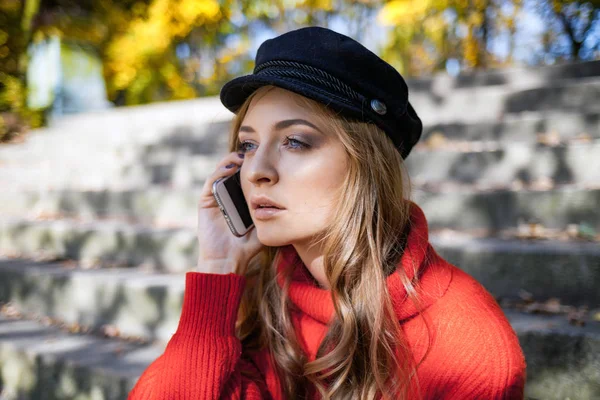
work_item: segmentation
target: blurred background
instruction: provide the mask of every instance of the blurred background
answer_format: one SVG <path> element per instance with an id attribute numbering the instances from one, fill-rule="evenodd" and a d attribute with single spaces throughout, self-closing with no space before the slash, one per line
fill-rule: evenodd
<path id="1" fill-rule="evenodd" d="M 60 115 L 105 107 L 142 104 L 217 95 L 223 83 L 235 76 L 251 72 L 257 48 L 265 40 L 287 31 L 309 25 L 325 26 L 348 35 L 360 41 L 408 77 L 421 77 L 443 72 L 454 76 L 464 72 L 521 65 L 538 66 L 597 59 L 600 51 L 599 1 L 503 0 L 335 1 L 331 0 L 241 1 L 193 0 L 170 1 L 54 0 L 1 0 L 0 5 L 0 84 L 2 88 L 0 139 L 25 125 L 37 127 L 43 124 L 47 115 Z M 85 84 L 85 93 L 78 89 Z"/>
<path id="2" fill-rule="evenodd" d="M 422 207 L 429 221 L 431 242 L 441 255 L 476 278 L 496 297 L 518 335 L 528 361 L 527 399 L 600 399 L 600 97 L 600 1 L 508 0 L 285 0 L 271 1 L 249 0 L 0 0 L 0 399 L 124 399 L 144 369 L 159 355 L 178 325 L 186 272 L 194 269 L 198 252 L 195 232 L 197 199 L 204 181 L 227 149 L 227 135 L 232 115 L 217 98 L 223 84 L 234 77 L 252 73 L 256 51 L 263 41 L 302 26 L 321 25 L 354 38 L 402 72 L 410 88 L 410 100 L 425 124 L 422 139 L 406 161 L 413 187 L 410 197 Z"/>

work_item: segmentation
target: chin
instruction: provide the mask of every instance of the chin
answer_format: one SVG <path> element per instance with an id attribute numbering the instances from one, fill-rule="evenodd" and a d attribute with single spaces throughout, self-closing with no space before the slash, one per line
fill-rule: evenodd
<path id="1" fill-rule="evenodd" d="M 295 235 L 291 236 L 290 233 L 291 229 L 287 228 L 283 228 L 277 224 L 273 224 L 272 222 L 258 222 L 258 224 L 255 223 L 254 228 L 256 231 L 256 235 L 261 243 L 266 246 L 275 247 L 281 247 L 289 245 L 298 239 Z"/>
<path id="2" fill-rule="evenodd" d="M 278 229 L 273 229 L 266 227 L 258 228 L 256 225 L 255 228 L 257 231 L 257 235 L 258 239 L 263 245 L 273 247 L 281 247 L 290 244 L 293 240 L 292 238 L 288 237 L 282 232 Z"/>

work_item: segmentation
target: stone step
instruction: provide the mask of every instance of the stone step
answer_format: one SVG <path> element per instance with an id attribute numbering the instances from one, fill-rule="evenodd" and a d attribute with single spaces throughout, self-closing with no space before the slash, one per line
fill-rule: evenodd
<path id="1" fill-rule="evenodd" d="M 164 122 L 153 125 L 142 124 L 138 116 L 127 122 L 128 110 L 118 109 L 99 114 L 115 123 L 109 128 L 106 122 L 92 124 L 96 114 L 70 117 L 69 122 L 32 132 L 25 143 L 0 146 L 0 183 L 3 187 L 26 188 L 38 190 L 53 188 L 99 189 L 106 188 L 141 188 L 151 184 L 168 184 L 174 187 L 189 187 L 208 175 L 216 163 L 227 151 L 228 132 L 232 114 L 211 118 L 205 115 L 179 121 L 172 121 L 170 126 Z M 456 123 L 436 126 L 435 121 L 423 117 L 426 126 L 421 145 L 438 132 L 451 140 L 462 136 L 468 140 L 485 137 L 489 140 L 504 142 L 517 138 L 521 141 L 534 142 L 536 137 L 532 132 L 546 131 L 553 132 L 561 139 L 572 138 L 576 135 L 586 134 L 592 138 L 600 136 L 599 113 L 587 113 L 574 110 L 570 112 L 534 113 L 515 118 L 509 114 L 500 118 L 505 122 L 491 123 L 487 122 L 470 124 Z M 197 107 L 205 107 L 209 110 L 216 109 L 215 100 L 191 104 Z M 188 111 L 192 109 L 190 104 L 181 101 L 180 106 Z M 132 115 L 148 115 L 149 111 L 131 111 Z M 173 105 L 165 105 L 167 110 L 171 110 Z M 82 131 L 86 132 L 84 140 L 81 135 Z M 112 112 L 116 113 L 115 117 L 110 116 Z M 160 115 L 165 113 L 156 111 Z"/>
<path id="2" fill-rule="evenodd" d="M 167 185 L 174 188 L 182 188 L 198 186 L 202 186 L 204 182 L 214 171 L 217 165 L 228 152 L 227 148 L 219 148 L 214 154 L 202 156 L 181 156 L 173 152 L 169 149 L 163 149 L 154 153 L 138 164 L 140 168 L 138 176 L 146 175 L 145 180 L 154 184 L 161 185 Z"/>
<path id="3" fill-rule="evenodd" d="M 411 199 L 422 207 L 432 228 L 475 229 L 498 230 L 517 227 L 521 222 L 538 223 L 550 229 L 566 229 L 569 224 L 585 223 L 600 231 L 600 213 L 597 206 L 600 202 L 600 186 L 569 185 L 539 186 L 514 183 L 510 186 L 488 185 L 484 182 L 477 185 L 458 185 L 437 183 L 433 185 L 413 185 Z M 154 226 L 195 228 L 197 224 L 197 202 L 200 195 L 201 187 L 174 190 L 167 187 L 154 186 L 143 190 L 119 191 L 80 191 L 66 190 L 44 191 L 7 191 L 3 193 L 1 216 L 25 219 L 20 228 L 12 222 L 11 234 L 18 236 L 37 220 L 48 219 L 74 218 L 92 223 L 98 219 L 112 219 Z M 5 231 L 10 225 L 0 225 Z"/>
<path id="4" fill-rule="evenodd" d="M 430 233 L 430 241 L 435 249 L 443 258 L 470 274 L 496 297 L 511 300 L 518 299 L 521 290 L 531 293 L 535 299 L 546 300 L 552 298 L 558 298 L 566 304 L 596 306 L 600 305 L 600 245 L 596 242 L 573 241 L 552 239 L 541 240 L 530 240 L 496 237 L 479 237 L 455 231 L 435 232 Z"/>
<path id="5" fill-rule="evenodd" d="M 0 219 L 0 252 L 7 254 L 20 254 L 27 256 L 55 259 L 75 259 L 85 268 L 95 268 L 102 264 L 114 267 L 137 267 L 149 270 L 173 273 L 186 271 L 196 266 L 198 254 L 198 243 L 195 229 L 183 227 L 173 228 L 162 228 L 136 223 L 115 220 L 97 221 L 80 221 L 64 219 L 58 220 L 34 221 L 15 218 Z"/>
<path id="6" fill-rule="evenodd" d="M 33 130 L 28 134 L 24 143 L 0 145 L 0 167 L 14 166 L 29 168 L 58 163 L 67 164 L 72 161 L 85 162 L 100 164 L 110 156 L 115 158 L 112 162 L 130 163 L 139 162 L 157 162 L 170 163 L 180 157 L 199 155 L 213 156 L 218 153 L 227 151 L 228 132 L 231 120 L 221 121 L 200 120 L 183 128 L 177 125 L 168 127 L 149 129 L 141 132 L 117 125 L 108 130 L 92 134 L 87 132 L 83 141 L 80 133 L 84 126 L 72 132 L 68 130 L 61 131 L 61 126 Z M 562 141 L 570 140 L 582 135 L 588 135 L 592 138 L 600 138 L 600 113 L 554 111 L 550 113 L 544 112 L 537 112 L 503 116 L 499 121 L 475 123 L 455 123 L 441 124 L 429 123 L 425 118 L 423 135 L 415 151 L 434 134 L 440 134 L 449 140 L 536 143 L 538 133 L 553 133 Z"/>
<path id="7" fill-rule="evenodd" d="M 105 135 L 86 135 L 85 141 L 72 133 L 32 134 L 25 144 L 0 146 L 0 186 L 13 189 L 42 190 L 68 188 L 84 190 L 100 190 L 107 188 L 118 190 L 144 187 L 159 184 L 182 188 L 198 185 L 213 171 L 214 167 L 227 151 L 229 122 L 199 122 L 197 126 L 179 127 L 145 136 L 116 129 Z M 534 155 L 541 155 L 543 162 L 531 173 L 546 176 L 551 168 L 561 180 L 578 179 L 580 174 L 566 170 L 572 164 L 583 163 L 579 159 L 595 161 L 596 144 L 600 134 L 600 113 L 566 113 L 538 115 L 506 119 L 498 123 L 450 124 L 425 127 L 422 140 L 408 159 L 409 165 L 421 164 L 433 154 L 443 163 L 464 161 L 456 179 L 473 181 L 470 165 L 483 163 L 504 166 L 503 162 L 521 164 Z M 492 174 L 495 180 L 510 175 L 509 168 Z M 539 140 L 558 142 L 558 146 L 541 146 Z M 442 151 L 458 147 L 474 150 L 470 152 Z M 593 168 L 588 168 L 584 178 L 592 174 Z M 426 162 L 430 169 L 438 163 Z"/>
<path id="8" fill-rule="evenodd" d="M 95 191 L 91 190 L 87 191 L 74 190 L 26 191 L 15 190 L 2 193 L 2 206 L 0 210 L 0 216 L 21 217 L 32 219 L 46 219 L 74 218 L 89 221 L 110 218 L 133 223 L 150 224 L 156 226 L 164 226 L 168 225 L 195 228 L 197 224 L 197 211 L 198 201 L 202 187 L 197 187 L 175 190 L 165 186 L 151 186 L 141 190 L 133 190 L 117 191 L 109 190 Z"/>
<path id="9" fill-rule="evenodd" d="M 529 292 L 542 299 L 560 297 L 573 304 L 600 304 L 600 292 L 596 289 L 600 284 L 600 247 L 597 241 L 568 240 L 559 237 L 529 240 L 513 236 L 501 235 L 484 237 L 459 231 L 433 231 L 430 236 L 435 248 L 443 257 L 471 274 L 497 296 L 516 297 L 521 289 Z M 50 260 L 73 260 L 81 269 L 114 268 L 133 268 L 166 273 L 181 273 L 195 268 L 197 259 L 197 237 L 194 229 L 183 228 L 175 229 L 137 228 L 123 223 L 109 222 L 82 223 L 61 220 L 32 222 L 18 221 L 12 225 L 6 224 L 3 230 L 0 245 L 0 253 L 9 256 Z"/>
<path id="10" fill-rule="evenodd" d="M 537 143 L 540 134 L 551 134 L 557 137 L 561 141 L 570 141 L 578 137 L 588 135 L 594 139 L 600 138 L 600 113 L 592 113 L 555 110 L 551 112 L 531 112 L 516 114 L 509 114 L 490 121 L 467 123 L 454 122 L 438 124 L 425 120 L 421 143 L 429 141 L 433 135 L 441 135 L 448 140 L 469 141 L 487 141 L 505 143 L 523 142 L 528 143 Z"/>
<path id="11" fill-rule="evenodd" d="M 233 114 L 222 105 L 216 96 L 198 99 L 150 104 L 141 106 L 115 108 L 100 112 L 91 112 L 65 116 L 51 122 L 49 126 L 28 132 L 22 143 L 3 143 L 0 147 L 0 160 L 16 160 L 25 155 L 30 155 L 32 161 L 40 157 L 59 157 L 66 153 L 75 153 L 88 149 L 96 149 L 104 151 L 111 148 L 120 148 L 127 149 L 161 143 L 165 146 L 192 136 L 203 143 L 200 150 L 211 149 L 215 139 L 224 132 L 228 132 Z"/>
<path id="12" fill-rule="evenodd" d="M 147 340 L 167 342 L 176 330 L 181 310 L 185 285 L 185 276 L 183 272 L 174 274 L 154 273 L 142 268 L 107 268 L 85 269 L 76 262 L 37 262 L 27 259 L 0 258 L 0 302 L 10 303 L 21 311 L 38 314 L 63 321 L 68 324 L 75 324 L 93 329 L 117 329 L 120 336 L 140 338 Z"/>
<path id="13" fill-rule="evenodd" d="M 230 120 L 219 122 L 201 122 L 186 129 L 175 128 L 161 134 L 154 132 L 155 136 L 148 137 L 132 132 L 119 132 L 118 128 L 102 136 L 86 134 L 86 141 L 70 132 L 46 134 L 47 128 L 32 131 L 25 143 L 4 145 L 0 147 L 0 166 L 16 166 L 29 168 L 39 165 L 58 162 L 65 163 L 84 153 L 86 157 L 78 161 L 84 161 L 96 156 L 94 162 L 98 163 L 112 151 L 116 161 L 151 163 L 174 163 L 179 157 L 200 156 L 214 156 L 226 152 Z M 552 113 L 542 112 L 525 113 L 521 115 L 508 115 L 495 122 L 470 123 L 428 124 L 426 119 L 421 140 L 413 152 L 419 151 L 419 147 L 426 144 L 430 140 L 432 135 L 441 134 L 446 140 L 493 142 L 490 144 L 521 142 L 533 144 L 539 140 L 539 134 L 553 135 L 561 141 L 572 141 L 583 136 L 593 139 L 600 138 L 600 113 L 570 112 L 557 111 Z"/>
<path id="14" fill-rule="evenodd" d="M 583 188 L 579 186 L 560 186 L 550 190 L 520 190 L 502 189 L 476 190 L 472 185 L 463 187 L 434 190 L 413 189 L 412 198 L 424 211 L 431 229 L 448 228 L 462 230 L 480 229 L 495 232 L 506 229 L 518 228 L 522 223 L 536 223 L 547 229 L 564 230 L 574 224 L 585 224 L 600 233 L 600 211 L 597 206 L 600 202 L 600 187 L 592 188 Z"/>
<path id="15" fill-rule="evenodd" d="M 126 127 L 116 126 L 109 132 L 86 133 L 83 140 L 79 131 L 72 132 L 68 130 L 56 132 L 59 128 L 55 127 L 32 130 L 26 137 L 23 143 L 0 145 L 0 159 L 4 164 L 21 166 L 34 165 L 44 162 L 57 162 L 86 161 L 90 157 L 100 157 L 102 153 L 109 152 L 111 156 L 132 156 L 124 153 L 135 153 L 135 161 L 142 160 L 155 151 L 168 149 L 176 152 L 176 155 L 213 155 L 217 148 L 226 148 L 231 119 L 224 121 L 199 120 L 185 127 L 174 125 L 166 127 L 148 127 L 146 131 L 140 132 L 131 132 Z M 79 159 L 74 158 L 79 155 Z"/>
<path id="16" fill-rule="evenodd" d="M 150 164 L 144 161 L 146 156 L 139 156 L 130 157 L 126 160 L 108 152 L 101 155 L 96 154 L 91 156 L 86 160 L 82 160 L 80 155 L 76 158 L 62 163 L 58 160 L 44 159 L 38 159 L 35 163 L 29 164 L 5 163 L 0 166 L 0 187 L 7 188 L 11 190 L 47 190 L 62 189 L 85 190 L 101 190 L 108 189 L 115 190 L 140 189 L 153 185 L 167 185 L 173 188 L 187 188 L 197 185 L 209 176 L 214 171 L 216 164 L 225 156 L 226 150 L 206 156 L 193 156 L 182 154 L 174 154 L 169 157 L 177 160 L 176 164 L 164 163 L 164 157 L 157 155 L 151 158 L 156 161 Z"/>
<path id="17" fill-rule="evenodd" d="M 527 364 L 527 379 L 525 387 L 526 399 L 534 400 L 594 399 L 598 397 L 600 384 L 600 321 L 588 318 L 584 327 L 570 325 L 567 318 L 563 315 L 534 315 L 503 309 L 506 315 L 518 336 Z"/>
<path id="18" fill-rule="evenodd" d="M 462 142 L 459 146 L 448 143 L 435 150 L 424 148 L 414 150 L 407 162 L 411 177 L 420 182 L 455 181 L 471 183 L 482 181 L 492 184 L 508 184 L 517 179 L 528 181 L 550 178 L 557 183 L 577 183 L 584 184 L 599 182 L 596 171 L 600 170 L 600 139 L 584 143 L 575 143 L 550 146 L 531 143 L 518 143 L 501 144 L 497 142 L 482 143 Z M 138 180 L 152 184 L 159 184 L 179 188 L 201 185 L 206 178 L 213 172 L 216 165 L 227 151 L 226 146 L 219 146 L 211 155 L 183 155 L 173 148 L 162 147 L 136 162 L 135 175 Z M 189 148 L 193 148 L 195 142 L 190 138 Z M 466 150 L 452 150 L 457 147 Z"/>
<path id="19" fill-rule="evenodd" d="M 523 67 L 518 66 L 505 68 L 481 70 L 463 73 L 454 77 L 441 72 L 429 77 L 406 79 L 411 92 L 430 92 L 439 95 L 465 89 L 480 89 L 490 86 L 506 86 L 516 89 L 522 89 L 534 86 L 541 86 L 547 83 L 566 79 L 573 80 L 600 76 L 600 60 L 575 63 L 567 63 L 547 66 Z"/>
<path id="20" fill-rule="evenodd" d="M 600 183 L 600 139 L 586 143 L 563 144 L 552 146 L 531 143 L 467 142 L 454 144 L 448 143 L 432 150 L 425 148 L 415 149 L 406 162 L 411 181 L 422 183 L 450 182 L 471 183 L 484 182 L 490 186 L 499 185 L 507 186 L 518 179 L 526 183 L 542 179 L 564 184 L 568 183 L 588 185 Z M 183 181 L 191 185 L 200 185 L 212 173 L 225 152 L 211 157 L 203 156 L 179 157 L 167 150 L 156 154 L 144 164 L 146 173 L 152 176 L 146 180 L 162 184 L 183 187 Z"/>
<path id="21" fill-rule="evenodd" d="M 0 397 L 4 400 L 73 399 L 88 399 L 121 400 L 125 399 L 143 372 L 164 350 L 162 346 L 133 344 L 125 341 L 96 337 L 88 335 L 67 333 L 57 327 L 49 326 L 33 320 L 13 318 L 0 314 L 0 380 Z"/>
<path id="22" fill-rule="evenodd" d="M 427 125 L 457 123 L 482 123 L 501 120 L 508 115 L 542 111 L 544 112 L 565 111 L 589 113 L 599 113 L 600 109 L 597 99 L 600 94 L 600 78 L 595 77 L 581 79 L 554 81 L 516 91 L 510 87 L 503 85 L 451 91 L 441 95 L 431 92 L 418 92 L 409 94 L 411 103 L 421 118 Z"/>
<path id="23" fill-rule="evenodd" d="M 142 345 L 129 343 L 115 338 L 107 339 L 84 334 L 74 334 L 54 326 L 49 326 L 34 319 L 11 317 L 0 314 L 0 371 L 3 377 L 0 395 L 6 400 L 23 400 L 45 398 L 75 398 L 124 399 L 147 367 L 164 352 L 165 345 L 161 343 Z M 529 315 L 504 308 L 505 313 L 518 336 L 527 361 L 527 379 L 525 390 L 527 400 L 578 398 L 593 398 L 588 395 L 598 388 L 598 364 L 600 360 L 600 323 L 589 319 L 584 327 L 570 326 L 564 316 Z"/>
<path id="24" fill-rule="evenodd" d="M 586 112 L 600 112 L 600 104 L 598 100 L 600 97 L 600 79 L 596 78 L 583 79 L 576 82 L 563 80 L 538 87 L 516 92 L 506 98 L 504 106 L 504 113 L 519 113 L 531 111 L 550 111 L 554 110 Z"/>
<path id="25" fill-rule="evenodd" d="M 415 151 L 406 161 L 411 182 L 432 184 L 450 182 L 473 184 L 484 183 L 490 186 L 508 186 L 516 181 L 521 181 L 525 184 L 541 180 L 557 184 L 572 184 L 591 185 L 600 183 L 600 140 L 586 143 L 549 146 L 537 144 L 519 143 L 502 144 L 496 143 L 465 143 L 461 146 L 446 145 L 434 150 L 425 150 Z"/>
<path id="26" fill-rule="evenodd" d="M 50 134 L 35 133 L 24 143 L 7 147 L 0 146 L 0 183 L 3 187 L 41 190 L 51 188 L 84 188 L 91 189 L 143 187 L 164 182 L 164 169 L 161 165 L 148 167 L 147 159 L 160 159 L 160 154 L 168 150 L 174 158 L 184 162 L 191 157 L 200 155 L 204 157 L 203 164 L 215 165 L 218 155 L 226 153 L 230 120 L 213 122 L 209 121 L 200 121 L 192 125 L 182 127 L 175 124 L 169 128 L 155 129 L 148 128 L 146 134 L 130 133 L 124 128 L 115 127 L 112 132 L 103 136 L 86 134 L 84 140 L 70 132 Z M 169 175 L 169 180 L 179 186 L 188 186 L 194 183 L 176 171 Z M 199 176 L 205 171 L 213 171 L 200 164 Z"/>

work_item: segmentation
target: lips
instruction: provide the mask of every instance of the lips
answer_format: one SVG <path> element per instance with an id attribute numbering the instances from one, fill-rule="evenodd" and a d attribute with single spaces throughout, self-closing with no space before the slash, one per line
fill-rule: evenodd
<path id="1" fill-rule="evenodd" d="M 270 209 L 274 210 L 277 209 L 281 210 L 285 208 L 269 198 L 265 196 L 261 195 L 262 196 L 253 196 L 251 199 L 251 205 L 252 209 L 256 210 L 261 209 Z"/>

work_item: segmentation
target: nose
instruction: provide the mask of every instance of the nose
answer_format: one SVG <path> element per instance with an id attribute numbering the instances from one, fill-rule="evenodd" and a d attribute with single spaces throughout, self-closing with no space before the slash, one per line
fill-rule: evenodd
<path id="1" fill-rule="evenodd" d="M 246 170 L 247 179 L 254 185 L 269 184 L 274 184 L 278 181 L 277 162 L 277 157 L 276 150 L 272 149 L 265 145 L 258 148 L 251 157 L 247 157 L 244 162 L 244 166 Z"/>

